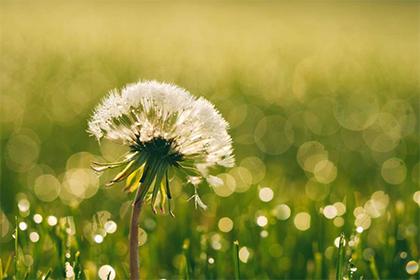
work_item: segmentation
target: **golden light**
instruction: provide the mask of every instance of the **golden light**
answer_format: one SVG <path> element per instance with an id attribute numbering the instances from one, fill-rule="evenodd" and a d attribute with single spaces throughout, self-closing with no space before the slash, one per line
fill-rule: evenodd
<path id="1" fill-rule="evenodd" d="M 218 223 L 218 227 L 220 231 L 225 232 L 230 232 L 233 228 L 234 223 L 233 222 L 230 218 L 226 217 L 222 217 L 219 221 Z"/>
<path id="2" fill-rule="evenodd" d="M 306 212 L 301 212 L 297 214 L 296 215 L 294 219 L 294 224 L 297 229 L 301 231 L 305 231 L 309 229 L 311 225 L 311 216 Z"/>

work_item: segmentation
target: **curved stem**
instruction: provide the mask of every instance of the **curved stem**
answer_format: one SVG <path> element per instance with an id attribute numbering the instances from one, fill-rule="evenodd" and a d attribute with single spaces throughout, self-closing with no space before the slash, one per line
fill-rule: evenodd
<path id="1" fill-rule="evenodd" d="M 143 203 L 143 199 L 139 196 L 140 190 L 136 196 L 135 200 L 133 204 L 131 220 L 130 229 L 129 254 L 130 252 L 130 280 L 139 280 L 139 254 L 138 237 L 139 217 L 141 209 Z"/>

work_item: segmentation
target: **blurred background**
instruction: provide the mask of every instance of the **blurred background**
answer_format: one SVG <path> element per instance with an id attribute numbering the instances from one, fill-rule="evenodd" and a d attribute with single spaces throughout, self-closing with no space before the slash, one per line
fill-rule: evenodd
<path id="1" fill-rule="evenodd" d="M 88 168 L 91 160 L 108 161 L 116 159 L 124 153 L 125 149 L 105 141 L 100 145 L 86 133 L 87 121 L 94 107 L 108 91 L 142 79 L 153 79 L 174 83 L 212 101 L 230 123 L 237 162 L 236 166 L 220 175 L 225 184 L 213 189 L 204 185 L 199 191 L 209 210 L 197 210 L 189 199 L 194 189 L 175 178 L 172 188 L 176 218 L 153 215 L 148 206 L 141 217 L 140 254 L 142 278 L 170 279 L 179 277 L 228 279 L 234 276 L 234 241 L 238 239 L 241 276 L 245 278 L 272 279 L 285 278 L 335 278 L 339 237 L 344 232 L 346 241 L 344 270 L 348 278 L 419 278 L 420 162 L 419 5 L 414 2 L 295 2 L 229 1 L 225 2 L 105 1 L 77 2 L 1 1 L 0 104 L 1 149 L 0 274 L 38 279 L 50 270 L 52 279 L 62 278 L 64 271 L 90 279 L 113 277 L 128 278 L 128 228 L 131 196 L 123 192 L 121 186 L 105 189 L 104 184 L 112 173 L 99 177 Z"/>

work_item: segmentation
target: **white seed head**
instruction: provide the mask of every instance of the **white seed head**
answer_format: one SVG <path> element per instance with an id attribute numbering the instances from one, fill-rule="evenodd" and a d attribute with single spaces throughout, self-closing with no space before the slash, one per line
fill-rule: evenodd
<path id="1" fill-rule="evenodd" d="M 184 160 L 190 160 L 194 162 L 194 167 L 203 177 L 207 177 L 208 168 L 217 165 L 228 167 L 234 166 L 234 161 L 231 138 L 227 131 L 228 124 L 217 110 L 214 105 L 202 97 L 198 98 L 194 97 L 187 91 L 175 85 L 153 81 L 145 81 L 128 85 L 119 92 L 114 90 L 97 106 L 88 124 L 88 132 L 93 135 L 99 140 L 105 138 L 131 146 L 139 142 L 145 143 L 157 138 L 166 140 L 171 143 L 172 149 L 181 155 Z"/>

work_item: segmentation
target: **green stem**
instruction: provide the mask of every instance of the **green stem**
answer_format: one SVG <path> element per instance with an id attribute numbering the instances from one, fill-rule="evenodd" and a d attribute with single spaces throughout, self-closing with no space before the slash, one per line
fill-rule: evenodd
<path id="1" fill-rule="evenodd" d="M 157 166 L 156 162 L 151 160 L 151 162 L 146 162 L 146 166 L 137 191 L 136 196 L 133 203 L 132 213 L 130 226 L 129 241 L 130 268 L 130 280 L 139 280 L 140 269 L 139 266 L 138 231 L 139 223 L 139 218 L 144 199 L 156 175 L 157 169 L 156 171 Z"/>
<path id="2" fill-rule="evenodd" d="M 16 278 L 18 275 L 18 265 L 19 260 L 18 249 L 18 219 L 16 215 L 15 218 L 15 251 L 14 262 L 15 274 Z"/>
<path id="3" fill-rule="evenodd" d="M 370 259 L 369 263 L 369 267 L 371 271 L 373 279 L 375 280 L 379 280 L 380 278 L 379 279 L 379 275 L 376 265 L 375 258 L 372 256 Z"/>
<path id="4" fill-rule="evenodd" d="M 345 259 L 344 261 L 345 253 L 344 255 L 345 247 L 345 237 L 343 233 L 340 235 L 339 244 L 338 254 L 337 265 L 336 276 L 336 280 L 342 280 L 343 278 L 343 271 L 344 265 Z"/>
<path id="5" fill-rule="evenodd" d="M 141 208 L 143 201 L 140 197 L 142 190 L 140 186 L 136 195 L 135 201 L 133 205 L 131 220 L 130 229 L 130 238 L 129 242 L 130 246 L 130 280 L 139 280 L 139 262 L 138 239 L 138 229 L 139 225 L 138 221 L 141 210 Z"/>
<path id="6" fill-rule="evenodd" d="M 239 243 L 237 240 L 233 242 L 233 256 L 235 271 L 235 280 L 239 280 L 240 278 L 240 271 L 239 254 Z"/>
<path id="7" fill-rule="evenodd" d="M 188 254 L 189 247 L 190 243 L 188 239 L 185 239 L 183 245 L 183 250 L 185 261 L 185 278 L 186 280 L 190 280 L 191 279 L 190 276 L 191 268 L 189 259 Z"/>

